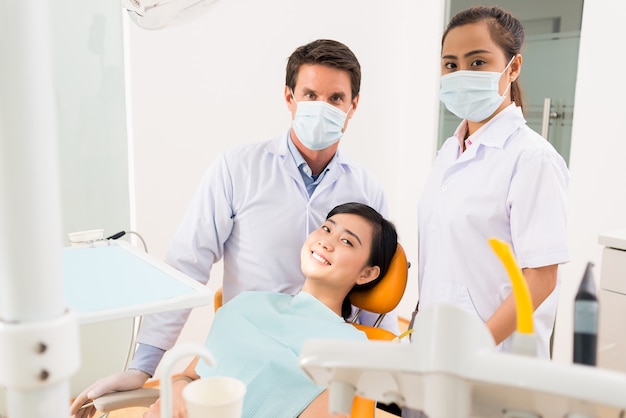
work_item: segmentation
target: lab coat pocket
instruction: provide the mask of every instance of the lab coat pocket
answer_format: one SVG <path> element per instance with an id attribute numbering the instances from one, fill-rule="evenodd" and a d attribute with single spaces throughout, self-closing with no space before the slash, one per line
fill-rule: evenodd
<path id="1" fill-rule="evenodd" d="M 454 283 L 445 283 L 438 286 L 438 296 L 436 300 L 455 305 L 467 311 L 478 315 L 478 311 L 473 301 L 468 288 L 460 284 Z"/>

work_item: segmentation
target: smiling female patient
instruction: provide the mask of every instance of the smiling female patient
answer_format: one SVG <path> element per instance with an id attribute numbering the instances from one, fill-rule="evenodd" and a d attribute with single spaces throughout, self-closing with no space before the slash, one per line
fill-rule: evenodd
<path id="1" fill-rule="evenodd" d="M 227 303 L 217 311 L 205 344 L 216 360 L 216 366 L 209 367 L 194 360 L 182 374 L 189 379 L 173 381 L 174 417 L 187 417 L 181 390 L 191 381 L 206 376 L 232 376 L 241 380 L 248 386 L 243 408 L 243 417 L 328 417 L 328 397 L 324 388 L 316 385 L 298 366 L 298 357 L 304 341 L 313 338 L 344 339 L 366 339 L 366 335 L 345 321 L 352 314 L 348 296 L 353 289 L 375 286 L 387 271 L 397 246 L 397 234 L 393 225 L 371 207 L 357 203 L 347 203 L 336 207 L 329 213 L 323 225 L 308 236 L 301 250 L 301 268 L 306 278 L 302 291 L 294 296 L 270 292 L 244 292 Z M 143 416 L 147 418 L 159 417 L 159 400 Z"/>

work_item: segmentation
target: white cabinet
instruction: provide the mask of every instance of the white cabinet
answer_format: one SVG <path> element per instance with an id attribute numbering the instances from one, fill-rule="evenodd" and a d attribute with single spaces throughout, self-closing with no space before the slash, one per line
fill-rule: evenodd
<path id="1" fill-rule="evenodd" d="M 597 363 L 599 367 L 616 370 L 626 373 L 626 229 L 600 235 L 599 243 L 604 246 L 602 258 L 599 298 L 600 305 L 598 339 L 598 354 Z"/>

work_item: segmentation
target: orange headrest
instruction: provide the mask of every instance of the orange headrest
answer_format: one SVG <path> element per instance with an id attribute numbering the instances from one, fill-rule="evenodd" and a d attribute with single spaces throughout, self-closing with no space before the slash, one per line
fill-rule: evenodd
<path id="1" fill-rule="evenodd" d="M 214 311 L 215 311 L 222 306 L 223 302 L 223 290 L 221 286 L 215 293 L 214 296 Z"/>
<path id="2" fill-rule="evenodd" d="M 393 257 L 387 272 L 378 284 L 370 289 L 359 291 L 353 291 L 350 297 L 351 303 L 358 308 L 371 312 L 381 314 L 385 314 L 393 310 L 399 303 L 404 293 L 408 278 L 408 264 L 405 251 L 399 242 L 396 251 Z"/>

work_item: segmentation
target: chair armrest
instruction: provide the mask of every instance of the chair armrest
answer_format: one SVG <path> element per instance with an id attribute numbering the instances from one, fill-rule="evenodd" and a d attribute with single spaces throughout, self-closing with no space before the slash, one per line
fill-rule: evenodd
<path id="1" fill-rule="evenodd" d="M 148 407 L 159 398 L 159 388 L 140 388 L 134 390 L 115 392 L 110 393 L 94 399 L 93 403 L 97 410 L 103 412 L 109 412 L 120 409 L 130 407 Z"/>

